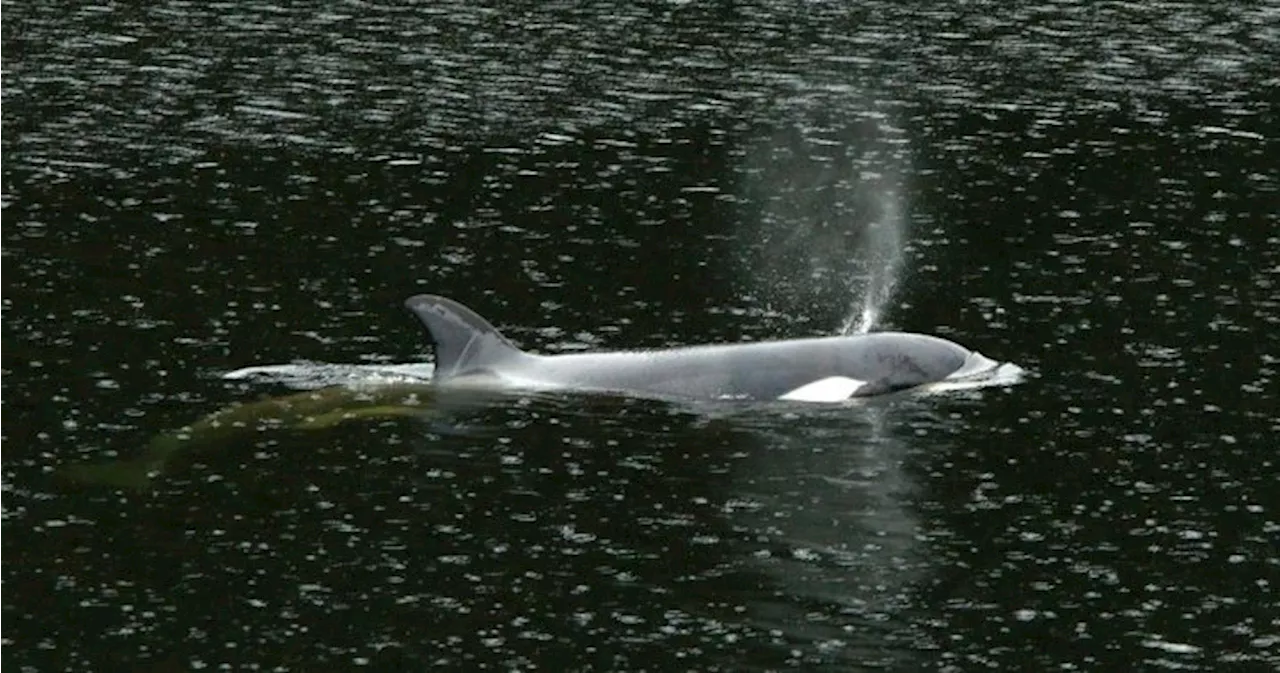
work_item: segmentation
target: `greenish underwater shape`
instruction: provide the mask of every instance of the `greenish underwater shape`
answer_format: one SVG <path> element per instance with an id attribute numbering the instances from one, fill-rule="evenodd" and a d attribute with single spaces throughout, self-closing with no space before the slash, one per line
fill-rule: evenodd
<path id="1" fill-rule="evenodd" d="M 138 457 L 99 463 L 78 463 L 61 468 L 59 475 L 77 483 L 140 491 L 151 488 L 157 479 L 200 454 L 222 447 L 247 434 L 267 430 L 319 430 L 333 427 L 347 421 L 422 416 L 430 411 L 436 395 L 428 384 L 394 384 L 371 389 L 355 389 L 337 386 L 229 406 L 219 410 L 187 426 L 156 436 Z"/>

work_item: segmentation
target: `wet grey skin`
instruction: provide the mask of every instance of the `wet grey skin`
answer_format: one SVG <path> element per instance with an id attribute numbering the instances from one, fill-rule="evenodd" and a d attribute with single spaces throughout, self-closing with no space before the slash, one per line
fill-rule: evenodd
<path id="1" fill-rule="evenodd" d="M 406 300 L 406 307 L 424 324 L 436 346 L 435 380 L 438 384 L 601 391 L 662 398 L 825 401 L 829 402 L 888 393 L 988 372 L 998 364 L 949 340 L 920 334 L 893 332 L 737 344 L 684 347 L 668 349 L 553 355 L 543 356 L 522 351 L 482 317 L 454 300 L 432 295 L 417 295 Z"/>

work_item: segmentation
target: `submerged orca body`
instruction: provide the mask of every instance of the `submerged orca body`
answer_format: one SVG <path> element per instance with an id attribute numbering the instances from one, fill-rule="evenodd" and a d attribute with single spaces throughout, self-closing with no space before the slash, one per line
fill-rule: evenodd
<path id="1" fill-rule="evenodd" d="M 409 297 L 405 305 L 426 327 L 436 345 L 435 382 L 444 385 L 506 386 L 520 388 L 608 391 L 663 398 L 824 401 L 832 402 L 893 392 L 938 382 L 964 380 L 992 372 L 1002 365 L 948 340 L 920 334 L 889 332 L 740 344 L 699 346 L 657 350 L 607 352 L 542 356 L 520 350 L 480 315 L 453 300 L 431 295 Z"/>

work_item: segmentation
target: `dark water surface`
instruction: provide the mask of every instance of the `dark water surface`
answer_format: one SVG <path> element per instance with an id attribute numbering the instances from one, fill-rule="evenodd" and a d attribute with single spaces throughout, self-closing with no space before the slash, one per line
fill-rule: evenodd
<path id="1" fill-rule="evenodd" d="M 340 670 L 358 667 L 475 670 L 1274 670 L 1280 663 L 1280 336 L 1280 187 L 1276 156 L 1280 8 L 1273 2 L 954 2 L 86 3 L 4 3 L 3 662 L 16 670 Z M 1018 387 L 853 407 L 793 406 L 693 409 L 635 400 L 520 395 L 439 418 L 354 421 L 326 429 L 247 432 L 201 454 L 146 493 L 67 485 L 53 475 L 60 465 L 136 455 L 151 438 L 230 404 L 288 391 L 219 378 L 234 367 L 291 361 L 402 362 L 427 356 L 427 342 L 398 302 L 423 290 L 468 302 L 527 348 L 548 352 L 832 334 L 858 305 L 868 270 L 898 259 L 902 278 L 880 326 L 942 334 L 1038 374 Z"/>

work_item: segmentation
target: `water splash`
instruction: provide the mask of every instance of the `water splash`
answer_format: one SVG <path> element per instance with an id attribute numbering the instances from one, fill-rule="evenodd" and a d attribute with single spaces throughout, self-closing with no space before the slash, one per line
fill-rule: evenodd
<path id="1" fill-rule="evenodd" d="M 837 321 L 841 334 L 861 334 L 880 326 L 902 277 L 907 224 L 904 181 L 910 161 L 904 129 L 894 124 L 890 112 L 870 109 L 859 115 L 830 120 L 815 110 L 813 120 L 782 124 L 776 131 L 752 144 L 745 153 L 741 185 L 743 200 L 750 208 L 744 220 L 743 242 L 751 253 L 740 256 L 749 267 L 746 276 L 757 299 L 790 315 Z"/>
<path id="2" fill-rule="evenodd" d="M 841 334 L 866 334 L 876 326 L 893 296 L 898 284 L 903 260 L 904 224 L 897 196 L 892 192 L 884 192 L 879 200 L 881 219 L 870 224 L 865 231 L 863 252 L 866 269 L 865 281 L 852 302 L 848 313 L 841 326 Z"/>
<path id="3" fill-rule="evenodd" d="M 426 383 L 431 380 L 434 367 L 428 363 L 385 364 L 366 365 L 313 362 L 293 362 L 295 363 L 251 366 L 221 374 L 225 380 L 240 380 L 252 383 L 281 385 L 297 390 L 313 390 L 335 386 L 351 388 L 376 388 L 396 384 Z"/>

